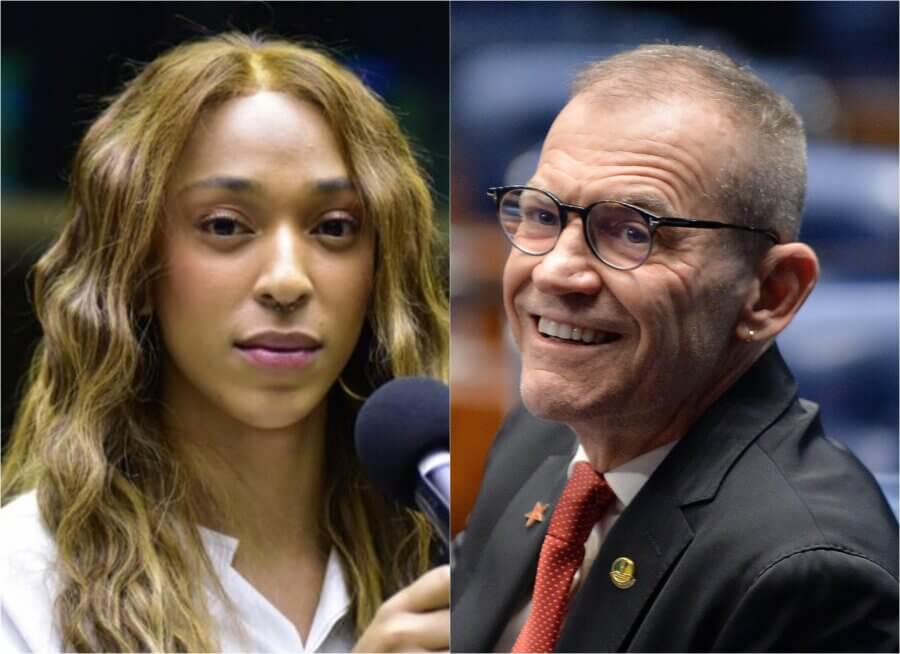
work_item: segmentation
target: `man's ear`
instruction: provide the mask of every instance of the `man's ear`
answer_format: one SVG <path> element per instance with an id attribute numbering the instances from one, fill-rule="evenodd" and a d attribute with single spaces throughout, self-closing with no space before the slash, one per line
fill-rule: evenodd
<path id="1" fill-rule="evenodd" d="M 756 292 L 751 295 L 743 309 L 737 326 L 739 339 L 746 341 L 766 341 L 775 337 L 787 327 L 814 287 L 819 275 L 819 264 L 815 252 L 806 244 L 793 242 L 773 246 L 763 258 L 756 271 Z"/>

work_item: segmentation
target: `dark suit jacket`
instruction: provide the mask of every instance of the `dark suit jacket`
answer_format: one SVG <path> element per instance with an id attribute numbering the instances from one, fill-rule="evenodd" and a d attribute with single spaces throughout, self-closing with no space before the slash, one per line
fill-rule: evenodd
<path id="1" fill-rule="evenodd" d="M 898 651 L 898 524 L 870 473 L 844 448 L 824 437 L 815 405 L 797 398 L 795 383 L 774 345 L 694 426 L 669 454 L 610 530 L 583 585 L 572 601 L 556 650 L 576 652 L 805 651 Z M 549 519 L 526 530 L 524 516 L 538 500 L 554 504 L 566 481 L 567 466 L 577 446 L 572 432 L 562 425 L 541 421 L 519 409 L 509 417 L 492 446 L 481 488 L 454 566 L 452 589 L 452 651 L 491 651 L 522 595 L 531 592 L 539 551 Z M 612 562 L 622 555 L 634 560 L 636 584 L 626 590 L 614 586 L 609 575 Z"/>

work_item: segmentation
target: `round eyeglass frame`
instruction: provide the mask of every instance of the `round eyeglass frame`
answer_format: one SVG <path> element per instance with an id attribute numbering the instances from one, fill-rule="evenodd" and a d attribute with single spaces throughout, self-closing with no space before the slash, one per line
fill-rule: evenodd
<path id="1" fill-rule="evenodd" d="M 569 213 L 573 212 L 581 217 L 584 238 L 594 256 L 604 264 L 617 270 L 628 271 L 638 268 L 648 259 L 652 251 L 657 227 L 673 227 L 703 229 L 733 229 L 761 234 L 772 240 L 774 244 L 779 244 L 780 240 L 776 232 L 770 229 L 731 224 L 713 220 L 663 216 L 658 216 L 630 203 L 613 200 L 601 200 L 584 207 L 563 202 L 551 192 L 533 187 L 520 185 L 488 187 L 487 194 L 496 204 L 496 213 L 501 230 L 513 247 L 526 254 L 534 256 L 542 256 L 550 252 L 556 245 L 569 220 Z M 622 266 L 608 261 L 600 255 L 590 235 L 590 211 L 600 204 L 615 204 L 635 211 L 647 224 L 650 235 L 650 243 L 644 256 L 640 261 L 630 266 Z M 541 251 L 533 251 L 523 248 L 503 226 L 501 207 L 504 196 L 508 193 L 517 190 L 538 192 L 550 198 L 558 208 L 559 228 L 551 246 Z"/>

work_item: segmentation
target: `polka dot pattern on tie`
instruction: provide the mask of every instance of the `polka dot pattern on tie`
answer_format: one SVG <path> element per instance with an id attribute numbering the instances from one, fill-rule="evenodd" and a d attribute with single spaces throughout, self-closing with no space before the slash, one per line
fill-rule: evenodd
<path id="1" fill-rule="evenodd" d="M 584 557 L 584 545 L 591 531 L 615 499 L 614 494 L 601 475 L 597 474 L 587 462 L 579 462 L 575 466 L 563 493 L 553 509 L 551 521 L 541 549 L 529 617 L 514 645 L 512 652 L 552 652 L 558 638 L 566 614 L 572 580 Z"/>

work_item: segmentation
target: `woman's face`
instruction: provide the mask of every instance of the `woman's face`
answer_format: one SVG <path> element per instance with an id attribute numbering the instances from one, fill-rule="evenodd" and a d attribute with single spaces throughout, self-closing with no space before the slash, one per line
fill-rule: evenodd
<path id="1" fill-rule="evenodd" d="M 364 324 L 374 276 L 374 229 L 365 215 L 332 133 L 317 108 L 283 93 L 262 92 L 229 101 L 202 116 L 176 166 L 167 195 L 166 219 L 161 249 L 164 271 L 154 288 L 154 305 L 166 351 L 163 395 L 169 405 L 227 416 L 257 429 L 279 429 L 298 424 L 320 404 L 350 357 Z"/>

